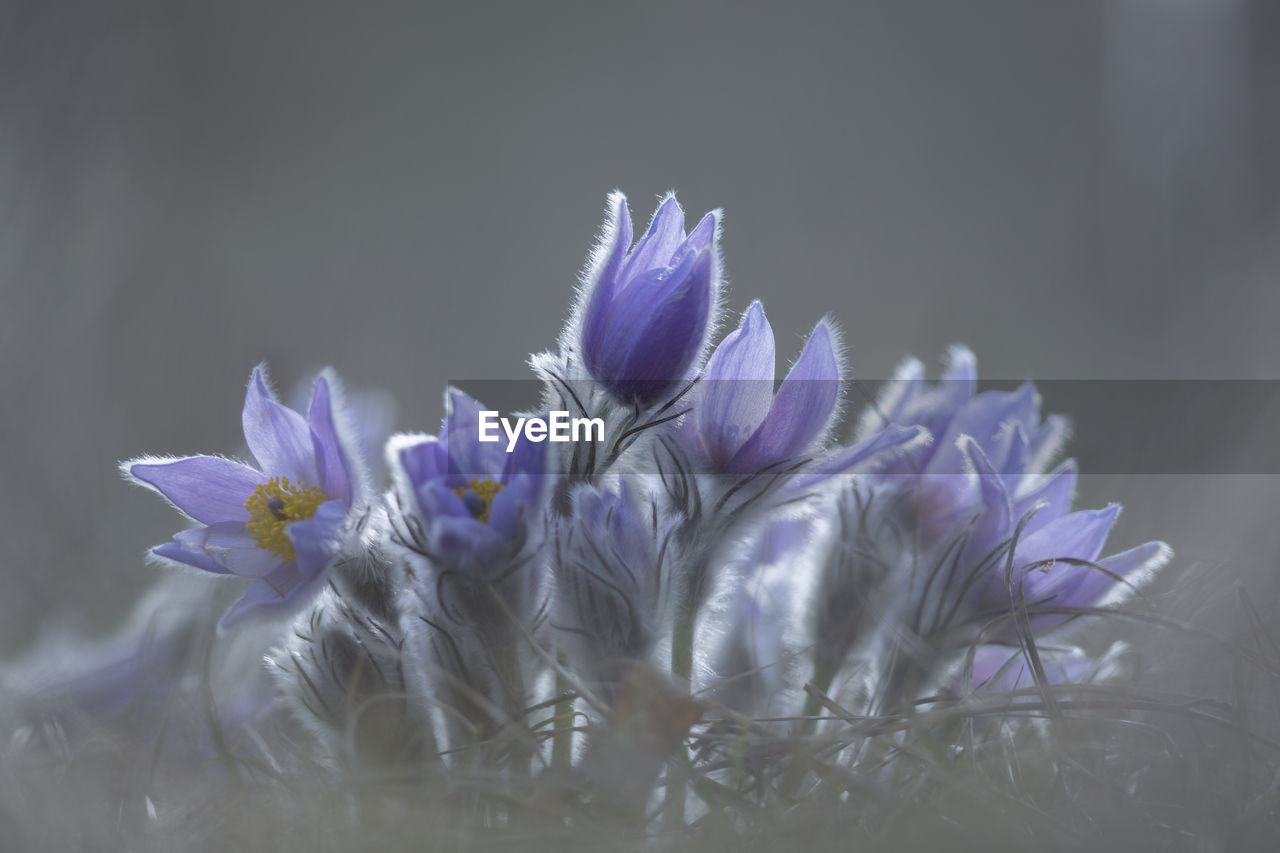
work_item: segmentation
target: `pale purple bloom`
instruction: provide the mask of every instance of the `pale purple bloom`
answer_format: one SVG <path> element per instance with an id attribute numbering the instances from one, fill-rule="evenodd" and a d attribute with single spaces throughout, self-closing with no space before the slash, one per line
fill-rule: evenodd
<path id="1" fill-rule="evenodd" d="M 789 665 L 786 637 L 797 586 L 802 551 L 813 535 L 813 523 L 807 519 L 783 519 L 766 523 L 763 530 L 748 548 L 725 613 L 729 626 L 717 657 L 716 669 L 719 679 L 715 692 L 718 700 L 743 713 L 753 714 L 765 713 L 783 688 Z"/>
<path id="2" fill-rule="evenodd" d="M 632 247 L 632 224 L 625 196 L 614 192 L 609 199 L 608 218 L 583 287 L 579 343 L 586 370 L 619 401 L 651 406 L 670 393 L 690 375 L 709 333 L 717 298 L 719 270 L 717 242 L 718 210 L 707 214 L 687 236 L 684 231 L 684 213 L 673 194 L 663 198 L 645 235 Z"/>
<path id="3" fill-rule="evenodd" d="M 876 429 L 917 423 L 936 435 L 931 446 L 914 448 L 873 476 L 877 500 L 892 509 L 878 512 L 879 561 L 914 566 L 909 575 L 916 600 L 914 630 L 923 633 L 945 630 L 956 619 L 1005 618 L 1004 637 L 1014 630 L 1009 615 L 1013 601 L 1030 609 L 1033 628 L 1041 633 L 1071 618 L 1055 609 L 1096 607 L 1125 598 L 1168 559 L 1169 548 L 1155 541 L 1107 558 L 1100 556 L 1120 506 L 1071 513 L 1077 467 L 1069 460 L 1045 474 L 1066 433 L 1066 421 L 1059 416 L 1041 417 L 1039 395 L 1029 382 L 1014 392 L 976 392 L 976 366 L 971 352 L 956 347 L 942 382 L 932 387 L 923 382 L 918 362 L 908 362 L 875 409 L 863 418 L 860 437 L 873 438 Z M 1010 564 L 1009 549 L 1017 537 Z"/>
<path id="4" fill-rule="evenodd" d="M 348 532 L 348 518 L 364 486 L 350 445 L 343 436 L 329 378 L 322 374 L 316 381 L 306 417 L 280 404 L 272 394 L 259 367 L 252 372 L 242 415 L 243 434 L 256 466 L 214 456 L 195 456 L 175 459 L 146 457 L 122 463 L 121 469 L 127 477 L 162 494 L 180 512 L 201 525 L 176 533 L 173 540 L 150 550 L 157 557 L 210 572 L 251 578 L 254 582 L 221 620 L 224 627 L 249 614 L 290 611 L 318 587 L 327 567 L 338 557 Z"/>
<path id="5" fill-rule="evenodd" d="M 392 439 L 387 456 L 407 511 L 422 524 L 410 523 L 405 542 L 443 568 L 457 569 L 477 580 L 490 580 L 504 572 L 525 547 L 534 524 L 539 522 L 546 492 L 544 468 L 545 444 L 532 442 L 521 436 L 511 453 L 506 453 L 506 442 L 479 442 L 480 403 L 460 390 L 450 389 L 446 396 L 447 414 L 439 436 L 405 435 Z"/>
<path id="6" fill-rule="evenodd" d="M 877 432 L 858 445 L 829 452 L 822 446 L 838 413 L 842 376 L 837 333 L 825 318 L 815 326 L 800 355 L 774 394 L 776 361 L 774 335 L 761 303 L 755 300 L 745 312 L 740 326 L 726 336 L 709 357 L 692 411 L 680 427 L 681 442 L 703 471 L 741 475 L 797 472 L 797 485 L 809 485 L 884 451 L 896 451 L 915 442 L 921 433 L 913 428 L 891 428 Z"/>
<path id="7" fill-rule="evenodd" d="M 381 465 L 386 442 L 393 432 L 397 417 L 398 407 L 395 399 L 389 391 L 376 387 L 352 387 L 348 385 L 344 389 L 343 400 L 351 433 L 352 443 L 364 465 L 375 468 Z M 307 383 L 297 383 L 287 398 L 292 408 L 301 411 L 308 406 L 312 389 Z"/>
<path id="8" fill-rule="evenodd" d="M 1069 613 L 1053 612 L 1063 608 L 1092 608 L 1124 600 L 1168 560 L 1171 552 L 1163 542 L 1150 542 L 1108 557 L 1100 556 L 1121 509 L 1116 503 L 1099 510 L 1069 512 L 1072 492 L 1054 486 L 1063 476 L 1049 478 L 1042 487 L 1020 501 L 1009 494 L 1006 475 L 998 472 L 973 439 L 960 439 L 960 447 L 974 470 L 980 497 L 977 513 L 958 552 L 957 567 L 965 576 L 974 576 L 972 595 L 981 612 L 992 615 L 1008 612 L 1012 602 L 1028 608 L 1033 629 L 1041 633 L 1072 618 Z M 1007 555 L 1016 534 L 1011 563 Z"/>
<path id="9" fill-rule="evenodd" d="M 907 361 L 883 392 L 876 407 L 864 413 L 857 435 L 865 440 L 890 425 L 924 427 L 934 437 L 932 442 L 914 447 L 877 471 L 881 478 L 927 476 L 927 486 L 920 491 L 922 533 L 941 536 L 966 521 L 970 509 L 981 497 L 970 454 L 961 448 L 961 437 L 975 445 L 1000 477 L 1018 518 L 1042 499 L 1056 506 L 1069 503 L 1075 487 L 1076 469 L 1073 459 L 1046 473 L 1068 434 L 1068 420 L 1059 414 L 1041 418 L 1040 397 L 1033 384 L 1025 383 L 1014 392 L 988 391 L 977 393 L 977 370 L 974 355 L 965 347 L 953 347 L 940 383 L 926 384 L 921 363 L 913 359 Z"/>
<path id="10" fill-rule="evenodd" d="M 584 485 L 574 491 L 572 515 L 563 523 L 556 542 L 554 566 L 558 604 L 551 626 L 565 633 L 566 644 L 574 650 L 578 668 L 585 671 L 606 694 L 611 691 L 631 663 L 648 657 L 656 640 L 660 618 L 657 612 L 663 536 L 654 507 L 624 480 L 616 493 Z"/>
<path id="11" fill-rule="evenodd" d="M 89 638 L 68 630 L 49 631 L 12 665 L 0 662 L 0 681 L 11 696 L 21 698 L 17 716 L 27 733 L 73 740 L 100 738 L 108 732 L 135 753 L 148 755 L 154 767 L 187 772 L 194 762 L 204 764 L 229 742 L 237 742 L 247 728 L 266 730 L 279 706 L 277 693 L 260 664 L 267 634 L 251 631 L 239 632 L 210 647 L 209 634 L 214 627 L 221 592 L 193 574 L 168 573 L 145 593 L 122 628 L 110 636 Z M 206 685 L 214 697 L 218 742 L 214 742 L 212 720 L 204 713 L 190 713 L 192 708 L 206 709 L 209 700 L 199 693 Z"/>

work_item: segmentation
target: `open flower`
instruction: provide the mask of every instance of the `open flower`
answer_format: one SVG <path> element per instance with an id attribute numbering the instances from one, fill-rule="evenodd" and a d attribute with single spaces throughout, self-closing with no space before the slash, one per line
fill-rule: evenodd
<path id="1" fill-rule="evenodd" d="M 588 372 L 621 402 L 652 406 L 689 376 L 708 336 L 719 287 L 719 260 L 716 246 L 719 211 L 709 212 L 687 236 L 684 231 L 684 213 L 673 194 L 663 198 L 645 235 L 631 248 L 632 224 L 625 195 L 615 192 L 609 196 L 609 217 L 584 282 L 579 322 L 581 355 Z"/>
<path id="2" fill-rule="evenodd" d="M 252 613 L 291 609 L 318 587 L 326 569 L 340 553 L 348 532 L 348 520 L 362 490 L 362 477 L 352 450 L 339 428 L 330 380 L 324 373 L 316 381 L 306 417 L 278 402 L 267 386 L 261 366 L 253 370 L 242 414 L 244 437 L 257 467 L 217 456 L 194 456 L 176 459 L 144 457 L 122 463 L 121 470 L 130 479 L 156 491 L 182 513 L 200 525 L 175 534 L 172 541 L 150 549 L 153 556 L 210 572 L 252 578 L 254 582 L 221 620 L 224 627 Z"/>
<path id="3" fill-rule="evenodd" d="M 1024 509 L 1008 491 L 1005 479 L 973 439 L 963 437 L 958 443 L 973 470 L 981 499 L 979 511 L 957 550 L 956 567 L 966 579 L 978 612 L 995 617 L 1025 603 L 1033 629 L 1039 634 L 1071 619 L 1062 609 L 1102 607 L 1126 599 L 1170 559 L 1171 550 L 1164 542 L 1152 541 L 1115 555 L 1100 557 L 1108 537 L 1119 515 L 1120 506 L 1114 503 L 1102 509 L 1070 512 L 1071 490 L 1047 488 L 1057 482 L 1052 477 L 1036 495 L 1038 499 Z M 1001 632 L 1012 637 L 1015 628 L 1011 622 Z"/>
<path id="4" fill-rule="evenodd" d="M 868 498 L 877 522 L 860 552 L 877 554 L 879 564 L 917 566 L 899 575 L 909 580 L 913 629 L 922 635 L 939 634 L 960 625 L 1002 619 L 996 639 L 1010 640 L 1015 634 L 1010 609 L 1026 606 L 1034 631 L 1046 632 L 1071 618 L 1064 610 L 1103 606 L 1125 599 L 1168 560 L 1171 552 L 1163 542 L 1151 542 L 1105 558 L 1100 556 L 1121 508 L 1117 504 L 1093 511 L 1070 511 L 1078 475 L 1072 459 L 1050 469 L 1068 428 L 1061 416 L 1042 417 L 1039 394 L 1030 382 L 1012 392 L 990 391 L 976 393 L 976 366 L 972 352 L 956 347 L 942 381 L 933 387 L 923 382 L 920 363 L 910 360 L 861 423 L 859 438 L 872 441 L 877 431 L 912 424 L 928 428 L 936 436 L 933 444 L 914 448 L 870 477 Z"/>
<path id="5" fill-rule="evenodd" d="M 446 395 L 447 414 L 439 436 L 415 434 L 395 436 L 388 445 L 388 459 L 404 509 L 423 522 L 411 525 L 412 545 L 441 568 L 454 568 L 478 580 L 492 580 L 503 573 L 527 544 L 531 525 L 538 520 L 544 493 L 543 444 L 531 442 L 522 435 L 509 454 L 501 442 L 479 443 L 479 415 L 482 405 L 460 390 L 450 388 Z"/>

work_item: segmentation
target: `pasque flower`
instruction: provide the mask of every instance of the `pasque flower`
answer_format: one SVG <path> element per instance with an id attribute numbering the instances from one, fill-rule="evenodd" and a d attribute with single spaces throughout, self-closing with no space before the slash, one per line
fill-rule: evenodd
<path id="1" fill-rule="evenodd" d="M 1067 419 L 1056 414 L 1041 418 L 1040 397 L 1033 383 L 1025 383 L 1014 392 L 988 391 L 978 393 L 976 360 L 968 348 L 952 347 L 941 381 L 934 385 L 925 384 L 923 364 L 914 359 L 907 360 L 881 395 L 877 406 L 867 411 L 861 421 L 857 436 L 864 440 L 890 425 L 916 425 L 928 430 L 934 439 L 891 461 L 877 472 L 882 479 L 920 477 L 920 530 L 926 537 L 940 535 L 966 520 L 981 497 L 970 452 L 962 447 L 962 437 L 985 456 L 1013 503 L 1012 514 L 1018 518 L 1042 499 L 1056 506 L 1070 501 L 1075 485 L 1076 465 L 1069 459 L 1047 474 L 1068 433 Z M 1036 527 L 1048 518 L 1043 516 L 1031 523 Z"/>
<path id="2" fill-rule="evenodd" d="M 715 668 L 718 678 L 714 693 L 718 700 L 746 714 L 765 713 L 785 688 L 788 665 L 786 639 L 801 568 L 805 563 L 804 548 L 813 538 L 813 525 L 809 519 L 782 519 L 765 523 L 757 539 L 748 546 L 739 568 L 740 579 L 735 585 L 723 618 L 728 627 L 716 657 Z"/>
<path id="3" fill-rule="evenodd" d="M 510 560 L 516 557 L 527 543 L 531 526 L 538 521 L 542 499 L 545 495 L 543 465 L 545 445 L 520 438 L 511 453 L 507 453 L 502 442 L 482 443 L 478 441 L 481 404 L 460 390 L 450 389 L 446 395 L 447 414 L 439 435 L 403 435 L 394 437 L 388 445 L 388 458 L 404 508 L 421 521 L 421 525 L 411 524 L 406 532 L 413 541 L 409 543 L 441 568 L 455 568 L 481 581 L 505 571 Z"/>
<path id="4" fill-rule="evenodd" d="M 877 452 L 914 441 L 921 433 L 915 428 L 888 428 L 871 435 L 867 442 L 829 454 L 820 447 L 836 417 L 842 378 L 837 334 L 825 317 L 815 326 L 799 356 L 775 394 L 775 345 L 773 332 L 760 301 L 752 302 L 739 327 L 726 336 L 709 357 L 693 409 L 681 427 L 682 443 L 705 471 L 744 475 L 776 470 L 808 453 L 821 458 L 800 477 L 805 482 L 843 470 Z"/>
<path id="5" fill-rule="evenodd" d="M 306 417 L 282 404 L 271 394 L 260 366 L 252 372 L 242 414 L 244 437 L 256 466 L 221 457 L 200 455 L 175 459 L 144 457 L 121 463 L 123 474 L 142 485 L 154 489 L 199 526 L 176 533 L 171 541 L 150 550 L 156 557 L 219 574 L 229 574 L 254 579 L 243 598 L 236 602 L 221 620 L 224 627 L 251 613 L 291 609 L 308 593 L 316 589 L 326 569 L 340 553 L 348 531 L 348 518 L 361 495 L 363 474 L 339 424 L 331 381 L 324 373 L 316 381 Z"/>
<path id="6" fill-rule="evenodd" d="M 574 649 L 581 668 L 606 695 L 614 688 L 630 664 L 648 657 L 657 639 L 660 619 L 658 608 L 662 530 L 653 505 L 623 478 L 615 492 L 582 484 L 574 491 L 572 515 L 560 524 L 553 562 L 558 603 L 552 623 Z"/>
<path id="7" fill-rule="evenodd" d="M 994 616 L 1025 605 L 1034 630 L 1039 634 L 1072 618 L 1061 609 L 1097 607 L 1126 598 L 1171 557 L 1171 550 L 1156 540 L 1108 557 L 1100 556 L 1121 509 L 1116 503 L 1099 510 L 1070 511 L 1075 469 L 1045 480 L 1043 485 L 1018 501 L 1006 486 L 1008 475 L 1000 473 L 973 439 L 963 436 L 958 444 L 972 468 L 978 485 L 977 512 L 964 542 L 957 550 L 956 568 L 971 581 L 972 595 L 980 613 Z M 1014 628 L 1010 623 L 1003 633 L 1011 637 Z M 1070 486 L 1058 485 L 1066 479 Z"/>
<path id="8" fill-rule="evenodd" d="M 708 337 L 718 293 L 720 264 L 716 242 L 719 210 L 706 214 L 687 236 L 684 231 L 684 212 L 673 194 L 663 198 L 645 235 L 633 246 L 630 212 L 624 195 L 616 192 L 609 196 L 608 218 L 584 281 L 579 323 L 581 356 L 587 371 L 619 401 L 647 405 L 658 402 L 689 376 Z"/>
<path id="9" fill-rule="evenodd" d="M 936 436 L 932 445 L 913 449 L 877 474 L 878 501 L 891 503 L 894 510 L 878 528 L 882 555 L 909 545 L 911 553 L 896 558 L 932 568 L 910 572 L 920 621 L 916 630 L 942 630 L 956 617 L 981 618 L 1008 615 L 1012 604 L 1028 606 L 1035 631 L 1044 632 L 1070 618 L 1060 609 L 1091 607 L 1122 599 L 1169 558 L 1168 546 L 1154 541 L 1106 558 L 1100 556 L 1121 508 L 1117 504 L 1093 511 L 1071 511 L 1077 468 L 1071 459 L 1047 471 L 1066 434 L 1066 421 L 1057 415 L 1041 419 L 1039 394 L 1030 382 L 1013 392 L 976 392 L 976 364 L 970 351 L 955 347 L 942 382 L 933 387 L 923 383 L 919 363 L 909 361 L 861 425 L 864 441 L 879 428 L 913 423 L 926 427 Z"/>

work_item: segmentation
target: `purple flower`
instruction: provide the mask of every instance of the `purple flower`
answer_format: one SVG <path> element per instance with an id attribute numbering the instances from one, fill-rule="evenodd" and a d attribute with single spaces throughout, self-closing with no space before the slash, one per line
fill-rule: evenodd
<path id="1" fill-rule="evenodd" d="M 926 477 L 929 486 L 920 490 L 922 529 L 925 535 L 941 535 L 966 520 L 971 507 L 981 499 L 969 453 L 961 448 L 961 438 L 974 443 L 998 474 L 1014 505 L 1013 514 L 1019 517 L 1042 499 L 1058 505 L 1065 499 L 1069 503 L 1075 484 L 1076 464 L 1069 459 L 1046 476 L 1046 470 L 1062 446 L 1069 430 L 1066 418 L 1057 414 L 1041 419 L 1039 394 L 1030 382 L 1013 392 L 990 391 L 976 393 L 976 361 L 969 349 L 954 346 L 949 354 L 949 364 L 937 386 L 924 383 L 922 365 L 913 358 L 904 364 L 882 394 L 876 407 L 864 414 L 857 435 L 864 440 L 890 425 L 925 427 L 933 437 L 932 443 L 917 446 L 877 471 L 881 478 Z"/>
<path id="2" fill-rule="evenodd" d="M 623 480 L 617 493 L 582 485 L 573 494 L 573 512 L 557 538 L 554 564 L 558 605 L 553 624 L 574 649 L 579 668 L 608 694 L 633 662 L 647 658 L 657 638 L 660 531 L 656 509 Z"/>
<path id="3" fill-rule="evenodd" d="M 974 472 L 979 498 L 973 519 L 955 550 L 959 570 L 972 579 L 971 592 L 980 612 L 993 616 L 1008 613 L 1011 605 L 1009 586 L 1012 582 L 1014 602 L 1027 606 L 1033 629 L 1039 634 L 1069 620 L 1072 615 L 1055 611 L 1065 608 L 1094 608 L 1125 599 L 1170 559 L 1171 551 L 1165 543 L 1153 541 L 1105 558 L 1101 554 L 1121 508 L 1115 503 L 1099 510 L 1069 512 L 1074 484 L 1075 470 L 1044 478 L 1041 485 L 1017 500 L 1007 489 L 1008 475 L 998 471 L 973 439 L 963 437 L 958 443 Z M 1006 572 L 1010 564 L 1014 570 L 1011 579 Z M 1002 633 L 1012 633 L 1012 623 Z"/>
<path id="4" fill-rule="evenodd" d="M 718 700 L 742 713 L 757 714 L 766 712 L 784 688 L 788 666 L 786 635 L 797 590 L 798 569 L 804 562 L 803 549 L 813 538 L 813 523 L 807 519 L 784 519 L 766 522 L 760 535 L 748 548 L 740 568 L 740 581 L 734 585 L 725 614 L 729 623 L 716 658 L 716 672 L 720 676 L 714 692 Z"/>
<path id="5" fill-rule="evenodd" d="M 942 382 L 932 388 L 923 383 L 918 362 L 909 362 L 862 423 L 860 435 L 869 440 L 877 429 L 914 423 L 928 428 L 936 436 L 932 445 L 913 449 L 873 477 L 875 499 L 892 507 L 871 538 L 880 540 L 878 559 L 885 565 L 901 561 L 925 568 L 911 571 L 917 632 L 924 634 L 952 628 L 954 619 L 1004 619 L 1003 637 L 1012 636 L 1010 579 L 1015 601 L 1029 607 L 1033 629 L 1043 633 L 1071 618 L 1057 609 L 1095 607 L 1121 600 L 1169 559 L 1170 550 L 1155 541 L 1107 558 L 1100 556 L 1120 509 L 1117 504 L 1095 511 L 1071 512 L 1077 469 L 1070 460 L 1045 473 L 1062 442 L 1067 423 L 1059 415 L 1041 419 L 1039 394 L 1029 382 L 1014 392 L 976 392 L 976 366 L 971 352 L 956 347 Z M 1008 577 L 1011 547 L 1013 576 Z"/>
<path id="6" fill-rule="evenodd" d="M 522 436 L 509 454 L 505 442 L 479 442 L 480 403 L 459 390 L 451 389 L 446 393 L 446 417 L 439 436 L 405 435 L 394 437 L 388 447 L 388 457 L 399 493 L 409 499 L 407 505 L 422 522 L 410 524 L 408 544 L 441 567 L 454 568 L 478 580 L 491 580 L 505 571 L 526 545 L 532 525 L 540 519 L 544 489 L 544 444 L 532 442 Z"/>
<path id="7" fill-rule="evenodd" d="M 398 408 L 395 399 L 389 391 L 376 387 L 363 387 L 353 388 L 347 384 L 344 388 L 343 401 L 351 431 L 352 445 L 359 451 L 359 457 L 366 465 L 375 468 L 381 465 L 386 442 L 394 430 Z M 309 403 L 311 388 L 306 383 L 297 383 L 288 396 L 289 404 L 301 412 Z"/>
<path id="8" fill-rule="evenodd" d="M 257 467 L 212 455 L 173 459 L 146 457 L 123 462 L 120 469 L 129 478 L 158 492 L 178 510 L 201 525 L 179 532 L 169 542 L 151 549 L 153 556 L 218 574 L 230 574 L 254 579 L 244 596 L 231 607 L 220 623 L 223 628 L 253 613 L 293 610 L 308 594 L 318 588 L 325 571 L 341 552 L 348 530 L 348 518 L 363 492 L 362 474 L 339 426 L 329 376 L 317 378 L 306 418 L 278 402 L 266 384 L 261 366 L 253 370 L 242 414 L 244 436 Z"/>
<path id="9" fill-rule="evenodd" d="M 719 262 L 717 244 L 718 210 L 707 214 L 686 237 L 683 211 L 673 194 L 663 198 L 645 235 L 631 248 L 632 226 L 625 195 L 615 192 L 609 196 L 608 217 L 584 282 L 580 307 L 580 348 L 586 368 L 616 398 L 625 403 L 654 404 L 688 378 L 705 343 L 712 321 L 719 288 Z"/>
<path id="10" fill-rule="evenodd" d="M 701 467 L 718 473 L 743 474 L 781 471 L 786 463 L 800 460 L 807 453 L 821 458 L 801 478 L 806 484 L 845 469 L 871 455 L 917 439 L 917 429 L 883 429 L 861 444 L 829 455 L 820 448 L 835 419 L 841 390 L 841 373 L 838 336 L 825 317 L 814 327 L 799 357 L 774 395 L 775 349 L 773 332 L 759 300 L 749 306 L 738 328 L 728 334 L 709 357 L 694 408 L 681 427 L 682 442 Z"/>

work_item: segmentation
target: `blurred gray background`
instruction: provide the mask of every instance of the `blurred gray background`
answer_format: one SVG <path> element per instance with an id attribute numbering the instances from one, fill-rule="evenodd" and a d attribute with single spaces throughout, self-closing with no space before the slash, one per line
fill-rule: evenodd
<path id="1" fill-rule="evenodd" d="M 970 343 L 986 376 L 1009 378 L 1280 378 L 1280 3 L 1221 0 L 791 4 L 688 3 L 575 4 L 4 2 L 0 23 L 0 653 L 18 650 L 44 625 L 107 630 L 155 576 L 140 555 L 174 531 L 176 516 L 158 501 L 118 479 L 115 460 L 145 453 L 237 452 L 244 381 L 263 358 L 284 390 L 314 367 L 332 363 L 351 386 L 384 386 L 400 400 L 400 427 L 435 429 L 447 378 L 520 378 L 527 353 L 552 345 L 610 189 L 623 188 L 643 220 L 658 193 L 676 188 L 691 215 L 723 206 L 731 312 L 762 297 L 788 359 L 816 318 L 830 311 L 844 327 L 854 376 L 883 377 L 910 352 L 933 364 L 950 342 Z M 1126 501 L 1116 546 L 1166 537 L 1185 562 L 1265 588 L 1277 568 L 1276 477 L 1126 477 L 1086 478 L 1083 502 Z M 1224 422 L 1205 443 L 1270 426 Z"/>

